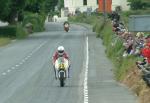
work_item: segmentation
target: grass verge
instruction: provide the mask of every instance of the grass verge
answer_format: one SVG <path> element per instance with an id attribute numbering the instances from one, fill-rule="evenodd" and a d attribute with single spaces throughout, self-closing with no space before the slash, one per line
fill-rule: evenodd
<path id="1" fill-rule="evenodd" d="M 10 38 L 0 37 L 0 47 L 8 44 L 11 42 Z"/>
<path id="2" fill-rule="evenodd" d="M 106 53 L 107 55 L 111 60 L 115 66 L 114 71 L 115 76 L 118 81 L 122 82 L 127 85 L 130 89 L 134 91 L 134 92 L 139 98 L 140 103 L 150 103 L 150 90 L 148 86 L 145 83 L 141 77 L 142 77 L 141 71 L 136 67 L 135 62 L 138 58 L 131 56 L 124 58 L 122 56 L 124 49 L 122 45 L 122 40 L 116 36 L 116 35 L 112 30 L 112 26 L 110 21 L 108 19 L 104 24 L 102 17 L 91 17 L 96 19 L 89 21 L 88 22 L 89 25 L 90 23 L 93 27 L 93 32 L 94 30 L 97 34 L 97 37 L 101 37 L 103 39 L 103 43 L 106 47 Z M 131 12 L 127 12 L 127 14 L 122 14 L 122 20 L 125 21 L 126 26 L 128 23 L 128 14 L 133 14 L 137 13 L 138 14 L 137 12 L 129 11 Z M 80 22 L 87 23 L 87 22 L 83 22 L 88 20 L 90 20 L 85 18 L 88 18 L 90 17 L 84 17 L 83 15 L 84 18 L 78 17 L 77 18 L 75 17 L 73 18 L 74 22 Z M 85 19 L 85 20 L 82 21 L 82 19 Z M 97 19 L 100 18 L 102 19 Z M 141 13 L 143 13 L 142 11 Z"/>

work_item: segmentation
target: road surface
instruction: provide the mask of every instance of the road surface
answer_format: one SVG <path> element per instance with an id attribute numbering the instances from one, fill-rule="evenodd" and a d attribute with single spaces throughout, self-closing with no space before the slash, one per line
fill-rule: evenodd
<path id="1" fill-rule="evenodd" d="M 113 78 L 113 74 L 111 70 L 113 67 L 110 61 L 107 59 L 104 51 L 105 49 L 102 45 L 101 40 L 95 38 L 95 34 L 90 31 L 92 30 L 84 28 L 78 25 L 71 25 L 71 30 L 67 33 L 63 31 L 63 27 L 61 23 L 46 23 L 46 31 L 39 33 L 35 33 L 28 38 L 24 40 L 17 40 L 6 46 L 0 48 L 0 103 L 137 103 L 136 98 L 128 89 L 121 85 L 116 82 Z M 66 81 L 66 85 L 63 88 L 59 86 L 59 81 L 54 79 L 54 74 L 53 67 L 51 63 L 51 59 L 54 52 L 59 45 L 63 45 L 70 56 L 71 64 L 71 77 Z"/>

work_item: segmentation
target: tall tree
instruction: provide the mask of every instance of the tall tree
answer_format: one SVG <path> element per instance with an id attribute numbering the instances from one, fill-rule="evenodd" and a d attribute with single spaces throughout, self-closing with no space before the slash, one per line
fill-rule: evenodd
<path id="1" fill-rule="evenodd" d="M 6 22 L 10 23 L 8 24 L 13 24 L 17 22 L 19 19 L 19 21 L 23 20 L 23 12 L 26 11 L 32 12 L 35 13 L 41 13 L 45 12 L 47 13 L 51 11 L 54 11 L 55 10 L 55 6 L 58 4 L 58 0 L 0 0 L 0 20 Z"/>
<path id="2" fill-rule="evenodd" d="M 144 7 L 144 2 L 143 4 L 142 0 L 129 0 L 127 1 L 131 3 L 129 4 L 132 10 L 143 9 Z"/>
<path id="3" fill-rule="evenodd" d="M 18 18 L 18 17 L 22 12 L 25 6 L 25 1 L 27 0 L 0 0 L 0 20 L 5 21 L 3 22 L 8 22 L 10 24 L 14 24 Z"/>
<path id="4" fill-rule="evenodd" d="M 64 0 L 59 0 L 58 3 L 58 9 L 61 10 L 61 8 L 64 8 Z"/>
<path id="5" fill-rule="evenodd" d="M 45 4 L 46 0 L 28 0 L 26 4 L 25 11 L 33 12 L 34 13 L 38 13 L 42 11 L 44 7 L 44 2 Z"/>
<path id="6" fill-rule="evenodd" d="M 0 0 L 0 20 L 6 22 L 8 20 L 8 16 L 11 10 L 11 8 L 9 8 L 11 4 L 11 0 Z"/>
<path id="7" fill-rule="evenodd" d="M 58 4 L 58 0 L 46 0 L 45 3 L 45 9 L 46 13 L 48 13 L 54 11 L 55 11 L 55 6 Z"/>

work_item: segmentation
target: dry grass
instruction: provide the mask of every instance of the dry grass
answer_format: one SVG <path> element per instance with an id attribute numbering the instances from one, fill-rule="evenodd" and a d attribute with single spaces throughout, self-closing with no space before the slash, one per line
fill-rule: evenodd
<path id="1" fill-rule="evenodd" d="M 139 98 L 139 103 L 150 103 L 150 89 L 145 83 L 141 77 L 142 73 L 141 72 L 137 67 L 136 69 L 136 65 L 134 68 L 129 71 L 128 72 L 127 76 L 126 77 L 123 81 L 123 83 L 127 85 L 133 92 L 134 90 L 134 92 Z"/>
<path id="2" fill-rule="evenodd" d="M 9 42 L 10 44 L 10 39 L 8 38 L 6 38 L 0 37 L 0 46 L 3 46 L 8 44 Z"/>

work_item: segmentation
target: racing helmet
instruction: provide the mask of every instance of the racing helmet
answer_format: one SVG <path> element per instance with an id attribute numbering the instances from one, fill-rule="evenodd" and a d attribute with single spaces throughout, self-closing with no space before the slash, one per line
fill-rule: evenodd
<path id="1" fill-rule="evenodd" d="M 59 56 L 62 56 L 64 53 L 64 47 L 63 46 L 59 46 L 57 49 Z"/>

